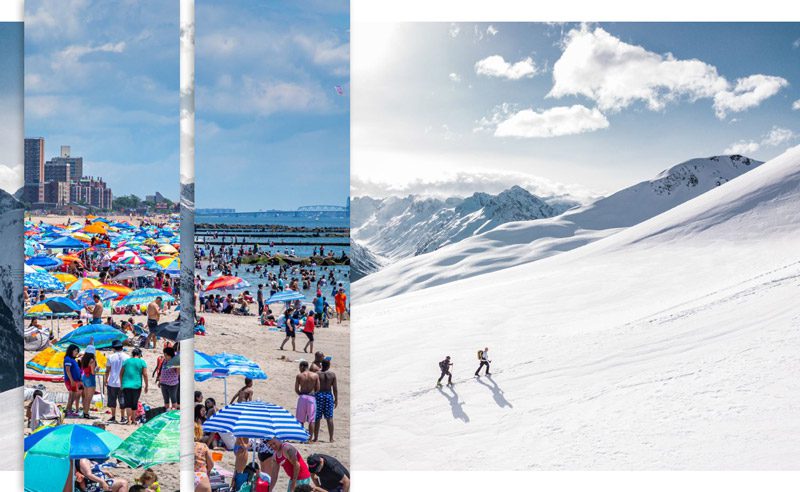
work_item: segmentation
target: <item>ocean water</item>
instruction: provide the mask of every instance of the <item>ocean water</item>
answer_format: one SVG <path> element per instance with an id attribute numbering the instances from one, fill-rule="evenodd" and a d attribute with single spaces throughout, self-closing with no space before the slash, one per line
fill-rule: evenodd
<path id="1" fill-rule="evenodd" d="M 329 217 L 325 216 L 309 217 L 302 217 L 285 214 L 262 214 L 257 216 L 247 215 L 196 215 L 195 220 L 196 224 L 216 224 L 259 225 L 278 225 L 294 227 L 304 227 L 313 228 L 326 227 L 349 228 L 350 224 L 349 217 Z"/>

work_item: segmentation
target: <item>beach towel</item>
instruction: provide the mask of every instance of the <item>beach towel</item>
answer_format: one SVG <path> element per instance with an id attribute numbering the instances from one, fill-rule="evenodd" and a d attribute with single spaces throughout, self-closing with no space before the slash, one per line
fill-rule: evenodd
<path id="1" fill-rule="evenodd" d="M 48 423 L 53 423 L 60 424 L 62 415 L 55 403 L 49 402 L 44 399 L 40 396 L 36 396 L 31 405 L 31 417 L 29 425 L 30 429 L 34 430 L 43 425 L 48 425 Z"/>

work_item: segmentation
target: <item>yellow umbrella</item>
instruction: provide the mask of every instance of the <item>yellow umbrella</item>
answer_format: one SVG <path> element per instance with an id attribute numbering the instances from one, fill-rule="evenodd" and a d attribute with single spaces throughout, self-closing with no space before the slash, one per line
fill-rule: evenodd
<path id="1" fill-rule="evenodd" d="M 143 244 L 150 245 L 158 245 L 158 243 L 155 239 L 151 238 L 147 238 L 143 243 Z"/>
<path id="2" fill-rule="evenodd" d="M 53 276 L 54 276 L 65 285 L 70 284 L 78 280 L 78 278 L 74 275 L 66 273 L 54 273 Z"/>
<path id="3" fill-rule="evenodd" d="M 65 352 L 51 346 L 43 350 L 26 363 L 26 368 L 38 373 L 59 375 L 64 373 L 64 362 Z M 101 351 L 96 351 L 95 355 L 97 363 L 97 374 L 105 374 L 107 361 L 106 357 Z"/>
<path id="4" fill-rule="evenodd" d="M 90 238 L 87 234 L 80 232 L 76 232 L 71 235 L 71 236 L 76 239 L 86 242 L 90 242 Z"/>
<path id="5" fill-rule="evenodd" d="M 52 310 L 44 303 L 40 303 L 30 307 L 25 313 L 26 315 L 35 314 L 52 314 Z"/>
<path id="6" fill-rule="evenodd" d="M 162 244 L 158 249 L 160 252 L 174 254 L 174 253 L 178 253 L 178 250 L 173 246 L 169 244 Z"/>
<path id="7" fill-rule="evenodd" d="M 105 228 L 97 223 L 95 223 L 90 225 L 83 228 L 83 232 L 87 233 L 100 234 L 106 234 L 107 232 Z"/>

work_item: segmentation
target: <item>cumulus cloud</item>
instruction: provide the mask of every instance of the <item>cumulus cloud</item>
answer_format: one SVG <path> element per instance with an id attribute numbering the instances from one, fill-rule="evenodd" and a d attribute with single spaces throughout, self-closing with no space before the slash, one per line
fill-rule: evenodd
<path id="1" fill-rule="evenodd" d="M 309 55 L 315 64 L 320 66 L 331 67 L 336 75 L 345 76 L 349 70 L 350 47 L 348 42 L 342 42 L 336 38 L 320 39 L 315 39 L 306 35 L 295 35 L 295 43 L 305 52 Z"/>
<path id="2" fill-rule="evenodd" d="M 0 164 L 0 189 L 12 194 L 22 187 L 23 181 L 23 171 L 21 165 L 10 166 L 8 165 Z"/>
<path id="3" fill-rule="evenodd" d="M 489 25 L 486 31 L 488 35 L 494 36 L 499 32 L 493 25 Z"/>
<path id="4" fill-rule="evenodd" d="M 493 77 L 505 78 L 511 80 L 518 80 L 522 78 L 528 78 L 532 77 L 538 73 L 538 69 L 532 58 L 528 57 L 522 60 L 512 64 L 508 62 L 500 55 L 492 55 L 475 63 L 474 67 L 477 74 Z"/>
<path id="5" fill-rule="evenodd" d="M 800 99 L 799 99 L 795 101 L 794 102 L 792 105 L 792 109 L 795 110 L 800 110 Z"/>
<path id="6" fill-rule="evenodd" d="M 762 137 L 760 141 L 753 141 L 741 140 L 732 144 L 724 150 L 724 154 L 751 154 L 765 147 L 776 147 L 795 139 L 797 136 L 794 132 L 788 129 L 775 126 L 767 134 Z"/>
<path id="7" fill-rule="evenodd" d="M 585 26 L 578 29 L 573 29 L 566 36 L 562 55 L 553 67 L 553 86 L 547 97 L 558 97 L 581 95 L 595 101 L 601 111 L 618 111 L 638 102 L 643 102 L 651 110 L 662 110 L 669 103 L 683 98 L 692 101 L 704 98 L 713 99 L 717 116 L 723 119 L 728 112 L 742 111 L 756 106 L 788 83 L 785 79 L 758 74 L 739 79 L 734 86 L 719 74 L 716 67 L 696 59 L 679 60 L 669 53 L 662 55 L 622 41 L 601 28 L 591 29 Z"/>
<path id="8" fill-rule="evenodd" d="M 448 29 L 448 33 L 451 38 L 455 38 L 459 35 L 460 31 L 460 27 L 458 24 L 452 23 Z"/>
<path id="9" fill-rule="evenodd" d="M 461 82 L 461 77 L 456 73 L 450 73 L 448 77 L 452 82 L 459 83 Z"/>
<path id="10" fill-rule="evenodd" d="M 484 118 L 479 121 L 476 131 L 490 131 L 497 137 L 538 138 L 547 138 L 585 133 L 607 128 L 609 123 L 606 117 L 596 108 L 590 109 L 582 105 L 578 105 L 550 108 L 545 110 L 523 109 L 518 111 L 512 110 L 507 104 L 497 107 L 489 118 Z"/>
<path id="11" fill-rule="evenodd" d="M 774 95 L 782 88 L 788 85 L 788 81 L 780 77 L 772 76 L 759 75 L 750 76 L 745 78 L 738 79 L 734 88 L 731 90 L 722 91 L 714 95 L 714 108 L 717 116 L 721 119 L 725 117 L 728 112 L 740 112 L 758 105 L 765 100 Z"/>

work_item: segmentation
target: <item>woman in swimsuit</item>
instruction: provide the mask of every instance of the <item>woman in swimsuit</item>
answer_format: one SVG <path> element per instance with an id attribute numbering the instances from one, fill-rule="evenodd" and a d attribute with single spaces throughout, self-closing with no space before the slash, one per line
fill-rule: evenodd
<path id="1" fill-rule="evenodd" d="M 211 492 L 210 475 L 214 468 L 214 464 L 211 452 L 207 445 L 196 440 L 195 443 L 195 456 L 194 465 L 195 479 L 194 477 L 195 492 Z"/>

